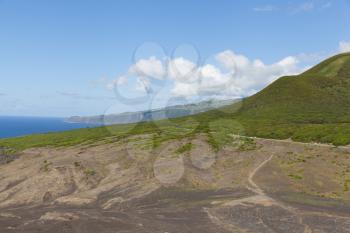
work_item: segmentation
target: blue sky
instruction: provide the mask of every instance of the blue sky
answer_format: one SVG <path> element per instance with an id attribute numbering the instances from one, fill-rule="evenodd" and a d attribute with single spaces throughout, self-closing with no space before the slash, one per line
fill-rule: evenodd
<path id="1" fill-rule="evenodd" d="M 350 0 L 329 1 L 325 0 L 275 1 L 236 1 L 222 0 L 210 1 L 188 0 L 167 1 L 161 0 L 134 0 L 122 1 L 92 0 L 58 1 L 30 0 L 0 0 L 0 115 L 53 116 L 89 115 L 138 110 L 161 107 L 177 100 L 190 101 L 216 97 L 221 98 L 231 98 L 253 94 L 281 75 L 297 73 L 326 57 L 350 49 L 350 32 L 349 28 L 350 16 Z M 174 64 L 181 75 L 171 75 L 168 68 L 169 64 Z M 119 89 L 123 98 L 116 96 L 115 89 Z M 148 95 L 148 99 L 143 102 L 144 90 Z M 141 97 L 133 101 L 124 101 L 136 97 Z M 194 81 L 183 80 L 194 76 Z"/>

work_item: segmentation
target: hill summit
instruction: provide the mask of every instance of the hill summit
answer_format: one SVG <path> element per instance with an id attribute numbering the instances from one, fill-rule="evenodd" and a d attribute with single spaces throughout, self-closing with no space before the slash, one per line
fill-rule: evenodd
<path id="1" fill-rule="evenodd" d="M 346 53 L 330 58 L 300 75 L 283 77 L 279 79 L 260 92 L 246 99 L 240 111 L 240 115 L 249 118 L 258 118 L 274 120 L 291 123 L 346 123 L 350 122 L 350 53 Z"/>
<path id="2" fill-rule="evenodd" d="M 314 67 L 299 75 L 282 77 L 258 93 L 243 100 L 238 111 L 233 114 L 235 118 L 239 119 L 243 124 L 248 135 L 265 137 L 280 138 L 292 138 L 296 140 L 307 141 L 313 141 L 338 144 L 350 144 L 350 53 L 344 53 L 330 58 L 322 62 Z"/>

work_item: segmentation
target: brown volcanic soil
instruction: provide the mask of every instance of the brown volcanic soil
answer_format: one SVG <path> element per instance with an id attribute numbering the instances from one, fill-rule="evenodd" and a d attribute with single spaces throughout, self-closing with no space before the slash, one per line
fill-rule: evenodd
<path id="1" fill-rule="evenodd" d="M 0 165 L 0 233 L 23 232 L 27 233 L 42 232 L 59 233 L 63 232 L 92 233 L 126 232 L 130 233 L 201 232 L 208 233 L 247 232 L 350 232 L 350 195 L 347 188 L 348 170 L 350 166 L 349 148 L 335 148 L 330 146 L 295 143 L 293 142 L 256 139 L 257 146 L 255 150 L 241 151 L 232 147 L 227 147 L 217 153 L 211 151 L 204 136 L 199 136 L 191 141 L 195 146 L 192 151 L 181 154 L 175 152 L 190 139 L 166 143 L 155 150 L 151 149 L 152 141 L 150 135 L 142 135 L 111 144 L 89 145 L 58 149 L 42 148 L 26 150 L 10 163 Z"/>

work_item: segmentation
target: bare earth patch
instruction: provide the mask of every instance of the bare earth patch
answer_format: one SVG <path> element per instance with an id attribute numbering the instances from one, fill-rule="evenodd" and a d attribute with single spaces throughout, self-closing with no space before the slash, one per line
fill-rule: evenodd
<path id="1" fill-rule="evenodd" d="M 350 195 L 347 181 L 350 177 L 350 149 L 321 145 L 305 144 L 283 141 L 256 139 L 257 149 L 244 151 L 231 147 L 227 147 L 218 152 L 213 152 L 208 144 L 206 136 L 200 135 L 190 140 L 194 147 L 179 154 L 176 150 L 190 141 L 189 139 L 165 143 L 153 151 L 149 146 L 152 140 L 146 135 L 129 138 L 117 143 L 88 146 L 84 145 L 60 149 L 40 148 L 25 151 L 14 160 L 0 165 L 0 233 L 24 232 L 28 233 L 41 232 L 59 233 L 64 232 L 94 233 L 99 232 L 105 233 L 114 232 L 186 233 L 201 232 L 208 233 L 251 232 L 350 232 Z"/>

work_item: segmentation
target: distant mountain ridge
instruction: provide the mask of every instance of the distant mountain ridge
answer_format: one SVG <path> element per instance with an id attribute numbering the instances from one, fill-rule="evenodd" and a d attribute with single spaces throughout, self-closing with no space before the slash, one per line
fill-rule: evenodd
<path id="1" fill-rule="evenodd" d="M 209 100 L 196 103 L 180 105 L 171 106 L 163 108 L 151 110 L 134 112 L 128 112 L 117 114 L 102 115 L 92 116 L 73 116 L 66 119 L 66 122 L 73 123 L 103 124 L 107 125 L 118 124 L 123 124 L 140 122 L 173 118 L 181 117 L 195 114 L 211 110 L 232 104 L 239 101 L 238 99 L 220 100 L 214 99 Z"/>

